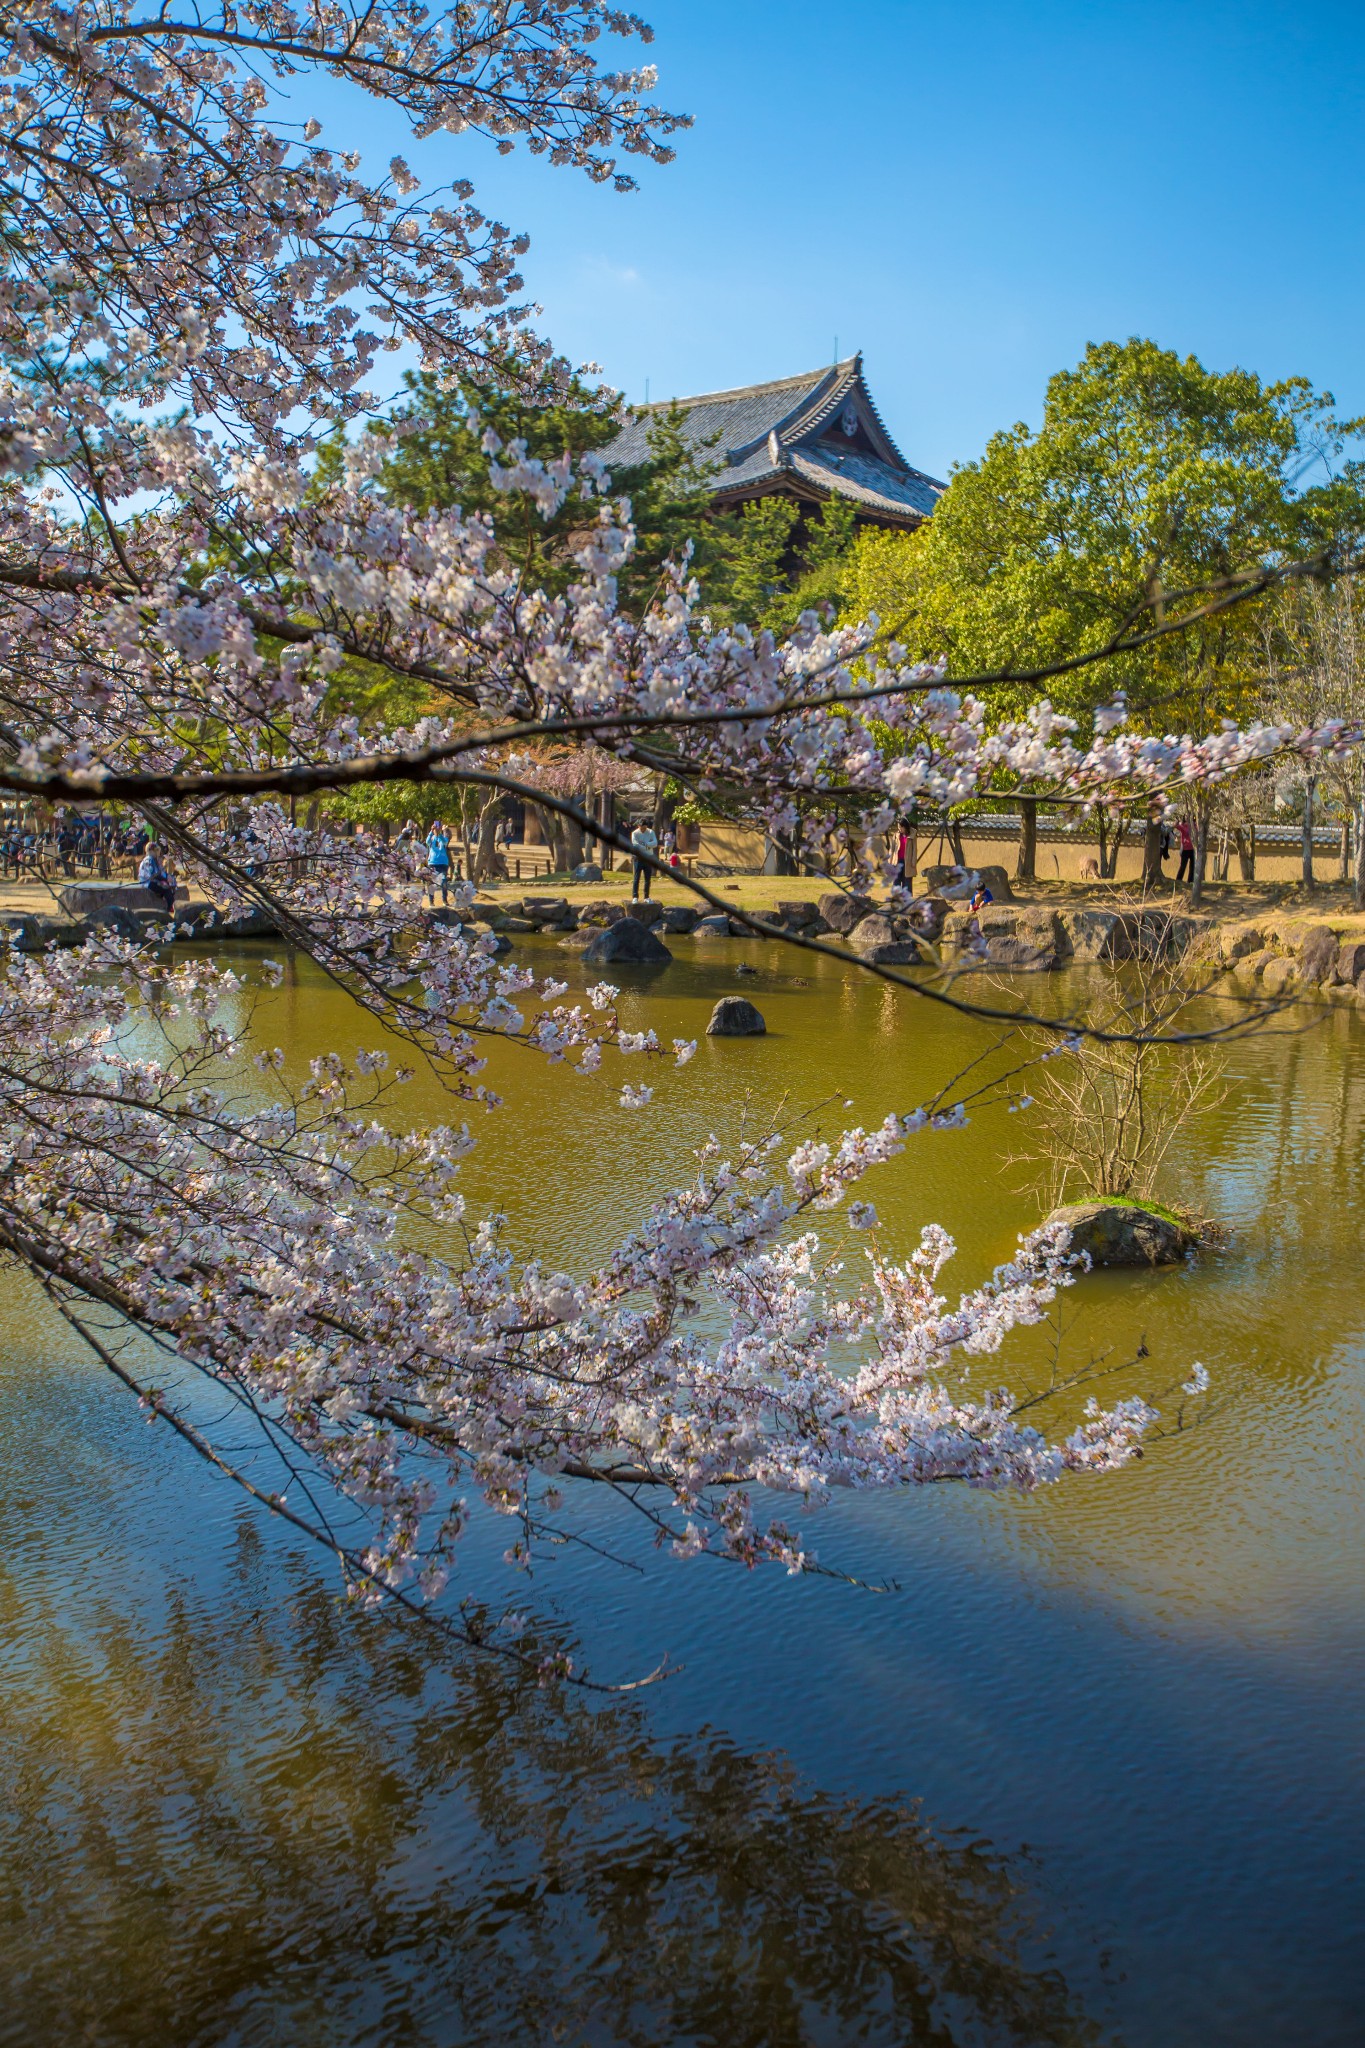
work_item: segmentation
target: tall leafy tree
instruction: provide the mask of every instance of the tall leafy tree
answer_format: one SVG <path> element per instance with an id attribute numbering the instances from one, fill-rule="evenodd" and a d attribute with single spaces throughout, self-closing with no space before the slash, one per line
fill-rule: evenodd
<path id="1" fill-rule="evenodd" d="M 932 520 L 910 537 L 868 533 L 857 547 L 851 610 L 876 612 L 915 653 L 946 655 L 952 675 L 1026 671 L 1141 635 L 1188 592 L 1326 545 L 1350 518 L 1360 481 L 1342 452 L 1357 423 L 1337 419 L 1332 398 L 1299 377 L 1268 383 L 1247 370 L 1216 371 L 1143 339 L 1090 345 L 1079 365 L 1050 379 L 1039 429 L 1020 424 L 993 437 L 981 459 L 958 469 Z M 1254 615 L 1244 608 L 1197 621 L 1180 635 L 1126 651 L 1050 685 L 1056 708 L 1085 721 L 1121 690 L 1135 715 L 1168 728 L 1207 728 L 1244 710 L 1256 677 Z M 1002 716 L 1016 716 L 1034 690 L 1023 680 L 994 687 L 991 707 Z M 1201 885 L 1208 813 L 1196 804 L 1199 846 L 1196 888 Z"/>
<path id="2" fill-rule="evenodd" d="M 409 376 L 410 400 L 385 431 L 393 445 L 383 471 L 383 486 L 393 501 L 418 514 L 457 506 L 466 513 L 485 513 L 496 522 L 500 543 L 522 569 L 528 587 L 561 590 L 580 573 L 572 558 L 573 542 L 584 526 L 582 503 L 571 500 L 549 517 L 528 493 L 496 489 L 490 474 L 495 457 L 484 441 L 490 429 L 503 449 L 522 442 L 529 458 L 545 463 L 605 448 L 620 430 L 622 395 L 578 377 L 531 375 L 526 363 L 510 355 L 488 369 L 444 381 L 428 374 Z M 617 577 L 620 599 L 627 610 L 642 611 L 656 592 L 664 562 L 681 559 L 690 543 L 701 572 L 714 553 L 707 543 L 711 460 L 686 440 L 680 410 L 656 412 L 650 423 L 648 457 L 642 462 L 612 471 L 611 492 L 631 499 L 636 549 Z"/>

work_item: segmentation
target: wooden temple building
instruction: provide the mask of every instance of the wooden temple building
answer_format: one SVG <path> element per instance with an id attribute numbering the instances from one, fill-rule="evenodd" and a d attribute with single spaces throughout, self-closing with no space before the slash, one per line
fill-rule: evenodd
<path id="1" fill-rule="evenodd" d="M 711 471 L 712 504 L 717 511 L 728 511 L 770 495 L 786 496 L 811 511 L 832 496 L 852 502 L 862 523 L 911 530 L 931 514 L 946 485 L 909 465 L 888 434 L 867 388 L 860 353 L 841 362 L 799 376 L 637 408 L 619 435 L 601 453 L 611 469 L 648 460 L 650 420 L 678 408 L 685 437 L 696 450 L 698 465 Z"/>

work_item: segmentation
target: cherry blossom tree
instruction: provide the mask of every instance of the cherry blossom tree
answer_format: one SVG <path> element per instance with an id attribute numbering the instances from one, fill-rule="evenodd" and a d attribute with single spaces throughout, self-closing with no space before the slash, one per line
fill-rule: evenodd
<path id="1" fill-rule="evenodd" d="M 616 601 L 635 535 L 598 459 L 546 462 L 488 432 L 494 483 L 572 521 L 575 580 L 553 593 L 533 587 L 485 512 L 403 512 L 379 488 L 385 436 L 363 432 L 320 467 L 317 449 L 341 420 L 384 413 L 366 385 L 386 353 L 408 352 L 435 378 L 519 346 L 541 391 L 563 370 L 527 329 L 515 264 L 526 244 L 484 215 L 465 179 L 430 193 L 398 157 L 378 184 L 309 117 L 292 126 L 296 81 L 321 74 L 390 105 L 419 137 L 481 135 L 623 185 L 630 156 L 662 161 L 679 120 L 651 104 L 652 72 L 602 67 L 596 49 L 649 31 L 599 0 L 501 0 L 489 5 L 163 5 L 5 5 L 3 269 L 0 273 L 0 791 L 136 805 L 225 917 L 258 906 L 448 1089 L 453 1113 L 494 1102 L 480 1076 L 494 1036 L 639 1110 L 693 1048 L 624 1029 L 607 985 L 580 1003 L 427 909 L 402 850 L 298 824 L 286 801 L 392 779 L 517 795 L 612 840 L 543 769 L 555 749 L 672 776 L 697 798 L 722 785 L 774 836 L 803 819 L 857 886 L 865 848 L 915 799 L 952 805 L 1002 784 L 1075 805 L 1149 803 L 1281 757 L 1340 757 L 1361 743 L 1358 724 L 1135 735 L 1117 703 L 1084 749 L 1048 703 L 987 734 L 980 700 L 881 632 L 806 614 L 787 640 L 706 619 L 683 560 L 666 566 L 643 618 Z M 514 1520 L 513 1560 L 527 1562 L 573 1488 L 613 1488 L 673 1551 L 816 1569 L 807 1539 L 758 1496 L 814 1510 L 838 1487 L 948 1483 L 1022 1488 L 1124 1465 L 1155 1418 L 1139 1399 L 1089 1404 L 1068 1433 L 1050 1439 L 1023 1398 L 967 1380 L 971 1363 L 1044 1314 L 1072 1266 L 1046 1232 L 952 1303 L 938 1289 L 952 1245 L 932 1226 L 907 1262 L 884 1256 L 861 1184 L 928 1125 L 962 1121 L 962 1105 L 907 1106 L 874 1131 L 706 1147 L 684 1181 L 586 1278 L 515 1252 L 496 1221 L 466 1217 L 457 1181 L 468 1125 L 411 1131 L 387 1052 L 320 1060 L 297 1092 L 267 1053 L 242 1104 L 243 1034 L 221 1020 L 244 993 L 229 969 L 166 953 L 170 930 L 136 940 L 100 931 L 76 952 L 6 956 L 0 1004 L 0 1240 L 156 1418 L 338 1557 L 359 1600 L 435 1601 L 457 1558 L 470 1487 Z M 147 1367 L 158 1347 L 232 1397 L 289 1474 L 267 1486 Z M 1137 645 L 1323 565 L 1285 562 L 1163 597 L 1160 618 L 1128 620 L 1114 644 Z M 390 731 L 336 710 L 335 677 L 347 665 L 413 686 L 427 710 Z M 838 1209 L 868 1253 L 852 1284 L 810 1226 Z M 974 1007 L 950 979 L 875 966 L 922 999 Z M 444 1603 L 439 1624 L 511 1657 L 517 1644 Z M 454 1261 L 418 1249 L 430 1222 L 465 1247 Z M 249 859 L 230 816 L 254 802 Z"/>

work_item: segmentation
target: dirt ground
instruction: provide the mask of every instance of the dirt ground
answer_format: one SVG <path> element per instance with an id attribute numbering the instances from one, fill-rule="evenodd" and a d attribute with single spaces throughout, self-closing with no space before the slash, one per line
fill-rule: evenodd
<path id="1" fill-rule="evenodd" d="M 1231 881 L 1206 885 L 1200 914 L 1217 923 L 1244 921 L 1268 914 L 1329 924 L 1338 929 L 1365 929 L 1365 914 L 1353 911 L 1350 888 L 1332 881 L 1307 892 L 1300 883 L 1274 882 L 1249 884 Z M 1147 903 L 1188 915 L 1188 891 L 1168 885 L 1145 896 L 1136 883 L 1044 881 L 1011 884 L 1018 901 L 1036 905 L 1125 909 Z M 699 876 L 711 892 L 758 916 L 773 911 L 780 902 L 813 901 L 833 886 L 822 877 Z M 576 904 L 607 898 L 627 900 L 631 889 L 628 873 L 608 872 L 600 882 L 566 884 L 545 879 L 504 882 L 478 892 L 507 905 L 529 895 L 550 895 Z M 65 880 L 0 881 L 0 912 L 61 915 L 58 893 Z M 681 883 L 655 878 L 652 894 L 657 902 L 697 905 L 699 898 Z M 885 898 L 884 888 L 871 891 L 875 900 Z"/>

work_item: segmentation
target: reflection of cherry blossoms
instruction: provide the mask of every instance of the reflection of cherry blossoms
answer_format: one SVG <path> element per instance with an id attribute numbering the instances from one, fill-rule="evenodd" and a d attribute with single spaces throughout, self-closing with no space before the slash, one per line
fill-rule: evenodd
<path id="1" fill-rule="evenodd" d="M 112 941 L 97 953 L 10 961 L 0 1011 L 7 1154 L 0 1178 L 0 1237 L 68 1300 L 85 1295 L 160 1338 L 330 1478 L 373 1524 L 356 1583 L 363 1595 L 416 1578 L 428 1595 L 444 1583 L 465 1518 L 462 1483 L 519 1520 L 519 1558 L 553 1515 L 544 1486 L 573 1479 L 660 1498 L 650 1514 L 682 1553 L 703 1549 L 798 1570 L 810 1561 L 795 1533 L 756 1516 L 754 1488 L 795 1495 L 810 1510 L 834 1488 L 960 1482 L 1031 1489 L 1068 1471 L 1123 1464 L 1150 1418 L 1142 1402 L 1120 1402 L 1057 1443 L 1019 1418 L 1007 1392 L 967 1392 L 964 1364 L 1042 1316 L 1068 1271 L 1055 1240 L 1039 1233 L 983 1286 L 950 1304 L 936 1289 L 952 1243 L 934 1228 L 903 1267 L 870 1252 L 861 1282 L 823 1260 L 814 1234 L 790 1234 L 808 1212 L 837 1209 L 868 1170 L 898 1154 L 921 1115 L 799 1146 L 783 1162 L 776 1137 L 743 1146 L 733 1162 L 711 1141 L 691 1182 L 670 1197 L 586 1280 L 514 1260 L 496 1221 L 468 1222 L 455 1180 L 468 1129 L 394 1130 L 383 1114 L 401 1080 L 382 1054 L 319 1058 L 296 1094 L 281 1084 L 282 1056 L 260 1056 L 249 1103 L 212 1080 L 240 1064 L 241 1045 L 217 1019 L 241 985 L 204 961 L 171 969 L 143 997 L 136 953 Z M 448 1263 L 418 1249 L 426 1222 L 465 1232 L 465 1256 Z"/>

